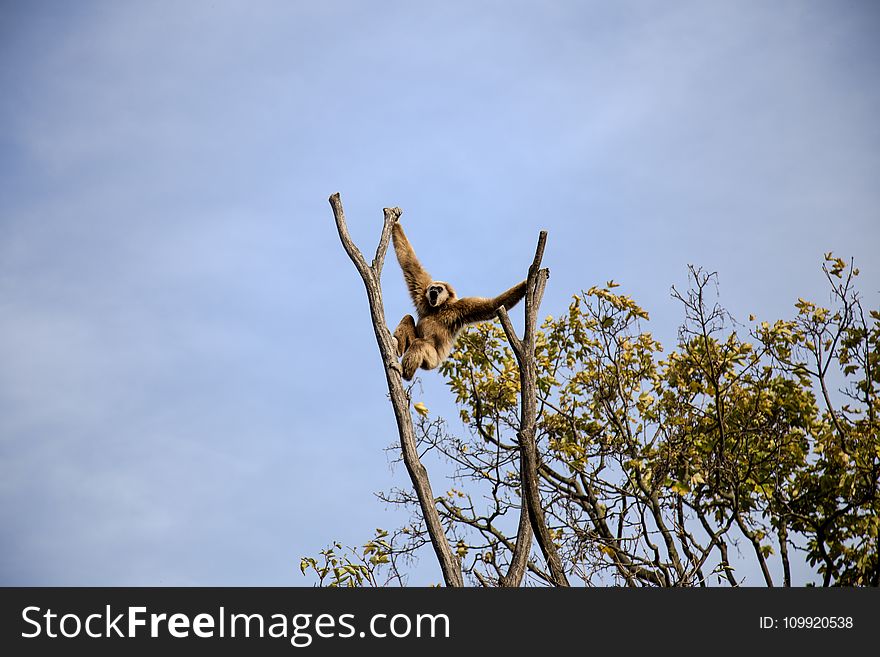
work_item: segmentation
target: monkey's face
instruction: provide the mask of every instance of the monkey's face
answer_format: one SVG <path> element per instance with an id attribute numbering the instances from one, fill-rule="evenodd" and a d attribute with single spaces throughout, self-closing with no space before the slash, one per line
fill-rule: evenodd
<path id="1" fill-rule="evenodd" d="M 455 297 L 455 293 L 447 283 L 439 281 L 433 281 L 426 292 L 429 305 L 436 308 L 442 305 Z"/>

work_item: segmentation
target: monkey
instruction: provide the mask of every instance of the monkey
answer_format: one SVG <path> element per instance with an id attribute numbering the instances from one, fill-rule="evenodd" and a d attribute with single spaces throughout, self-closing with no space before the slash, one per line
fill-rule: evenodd
<path id="1" fill-rule="evenodd" d="M 397 257 L 418 317 L 418 322 L 409 314 L 404 316 L 395 330 L 393 335 L 398 357 L 402 357 L 402 375 L 405 380 L 411 380 L 418 368 L 429 370 L 436 368 L 447 358 L 459 333 L 466 325 L 492 319 L 502 305 L 509 310 L 525 296 L 527 281 L 523 281 L 494 298 L 471 297 L 459 298 L 449 282 L 433 280 L 420 263 L 398 220 L 392 227 L 392 239 Z M 399 365 L 395 360 L 393 368 L 399 370 Z"/>

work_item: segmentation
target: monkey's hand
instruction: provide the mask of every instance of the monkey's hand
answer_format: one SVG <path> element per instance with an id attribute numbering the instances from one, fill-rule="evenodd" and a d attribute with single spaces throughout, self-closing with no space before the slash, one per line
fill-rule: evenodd
<path id="1" fill-rule="evenodd" d="M 389 213 L 393 219 L 393 223 L 395 224 L 399 223 L 402 212 L 398 206 L 393 208 L 383 208 L 386 213 L 386 217 Z"/>
<path id="2" fill-rule="evenodd" d="M 395 371 L 402 376 L 403 372 L 401 364 L 395 359 L 388 363 L 388 369 Z"/>

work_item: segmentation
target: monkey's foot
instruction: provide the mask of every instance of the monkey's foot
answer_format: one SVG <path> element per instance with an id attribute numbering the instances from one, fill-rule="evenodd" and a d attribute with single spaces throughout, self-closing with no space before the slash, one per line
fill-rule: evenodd
<path id="1" fill-rule="evenodd" d="M 394 360 L 388 363 L 388 368 L 397 372 L 401 375 L 404 373 L 400 364 L 397 360 Z"/>

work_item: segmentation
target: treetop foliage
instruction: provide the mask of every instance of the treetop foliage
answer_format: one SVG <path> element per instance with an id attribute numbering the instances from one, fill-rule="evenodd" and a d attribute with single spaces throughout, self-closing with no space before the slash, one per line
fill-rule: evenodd
<path id="1" fill-rule="evenodd" d="M 646 328 L 648 313 L 612 281 L 574 296 L 565 314 L 546 318 L 536 335 L 535 363 L 538 394 L 537 437 L 541 497 L 548 526 L 571 579 L 588 585 L 615 584 L 656 586 L 739 585 L 745 560 L 756 563 L 766 585 L 793 584 L 792 563 L 806 562 L 822 585 L 879 585 L 878 540 L 880 512 L 880 311 L 864 309 L 854 285 L 859 271 L 829 252 L 822 267 L 832 295 L 828 307 L 798 298 L 793 319 L 738 324 L 716 301 L 716 275 L 691 266 L 689 290 L 671 292 L 685 315 L 674 348 L 667 352 Z M 464 331 L 441 371 L 455 397 L 466 435 L 456 436 L 422 404 L 415 422 L 421 450 L 451 464 L 452 489 L 436 501 L 466 577 L 476 584 L 498 585 L 513 552 L 521 501 L 518 448 L 520 378 L 517 363 L 499 324 L 486 322 Z M 399 568 L 428 540 L 412 491 L 384 493 L 385 500 L 414 509 L 412 525 L 381 537 L 381 561 L 372 550 L 343 563 L 364 566 L 335 583 L 377 583 L 373 570 L 391 567 L 395 580 L 404 581 Z M 531 552 L 526 582 L 537 586 L 553 583 L 539 552 Z M 303 561 L 317 571 L 319 562 Z"/>

